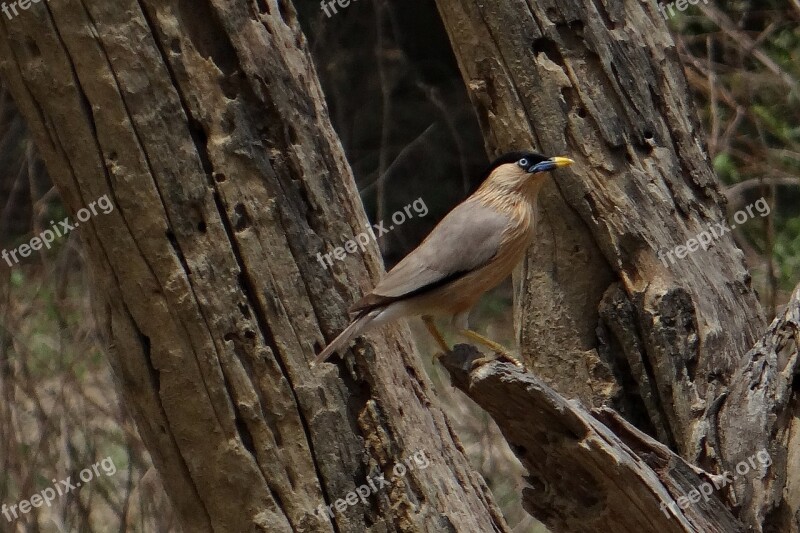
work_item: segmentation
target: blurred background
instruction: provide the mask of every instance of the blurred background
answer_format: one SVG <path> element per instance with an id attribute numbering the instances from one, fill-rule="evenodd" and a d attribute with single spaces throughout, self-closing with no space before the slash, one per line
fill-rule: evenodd
<path id="1" fill-rule="evenodd" d="M 0 531 L 161 532 L 177 531 L 168 504 L 136 430 L 116 396 L 103 348 L 96 337 L 88 296 L 91 281 L 85 267 L 79 232 L 74 232 L 12 268 L 0 262 L 0 503 L 14 503 L 109 456 L 118 468 L 114 476 L 101 476 L 48 508 L 39 508 L 10 524 L 0 515 Z M 364 205 L 372 221 L 390 221 L 392 214 L 421 197 L 430 211 L 426 216 L 414 216 L 379 241 L 388 268 L 414 247 L 448 210 L 474 190 L 487 158 L 479 128 L 433 1 L 353 0 L 349 6 L 327 16 L 317 0 L 295 0 L 320 76 L 333 122 L 353 168 Z M 692 6 L 668 19 L 706 132 L 709 155 L 727 194 L 730 215 L 762 197 L 772 206 L 769 216 L 752 218 L 735 230 L 767 314 L 773 317 L 800 277 L 800 90 L 800 0 L 729 1 Z M 21 119 L 0 80 L 0 249 L 13 249 L 66 215 Z M 437 368 L 429 366 L 430 374 L 473 462 L 486 478 L 511 526 L 518 532 L 545 531 L 521 510 L 518 497 L 522 471 L 488 417 L 447 384 Z M 510 283 L 488 295 L 471 317 L 471 325 L 508 345 L 514 346 Z M 422 354 L 434 350 L 420 325 L 412 323 Z"/>

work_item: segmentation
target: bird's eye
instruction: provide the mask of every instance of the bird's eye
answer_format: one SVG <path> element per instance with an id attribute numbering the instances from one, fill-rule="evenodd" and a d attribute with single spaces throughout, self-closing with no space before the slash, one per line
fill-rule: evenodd
<path id="1" fill-rule="evenodd" d="M 524 158 L 518 162 L 519 166 L 523 167 L 524 168 L 528 166 L 528 160 Z"/>

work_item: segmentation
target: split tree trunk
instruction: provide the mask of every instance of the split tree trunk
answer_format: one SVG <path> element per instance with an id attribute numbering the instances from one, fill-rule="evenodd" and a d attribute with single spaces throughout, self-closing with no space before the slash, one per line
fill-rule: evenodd
<path id="1" fill-rule="evenodd" d="M 675 46 L 654 2 L 622 2 L 610 0 L 562 0 L 497 2 L 436 0 L 484 132 L 489 154 L 533 147 L 548 155 L 567 155 L 577 162 L 569 171 L 559 171 L 540 199 L 541 221 L 534 246 L 515 280 L 520 347 L 527 366 L 560 392 L 594 406 L 609 405 L 693 463 L 717 474 L 729 470 L 767 446 L 774 465 L 738 482 L 728 501 L 755 530 L 798 531 L 798 471 L 793 451 L 798 447 L 794 420 L 798 413 L 793 388 L 797 334 L 790 326 L 783 334 L 782 351 L 763 350 L 754 362 L 747 355 L 766 325 L 741 254 L 729 232 L 684 258 L 666 254 L 711 228 L 727 227 L 720 190 L 707 157 L 704 140 Z M 555 464 L 548 474 L 558 479 L 562 470 Z"/>
<path id="2" fill-rule="evenodd" d="M 34 5 L 10 21 L 0 16 L 0 67 L 71 214 L 107 194 L 116 208 L 79 226 L 95 282 L 95 303 L 121 396 L 133 415 L 186 532 L 391 531 L 508 531 L 482 479 L 471 470 L 441 411 L 432 404 L 430 382 L 399 331 L 358 345 L 359 357 L 313 370 L 308 365 L 318 347 L 346 324 L 344 308 L 379 276 L 380 264 L 375 245 L 325 269 L 315 256 L 364 231 L 367 222 L 339 143 L 331 127 L 323 98 L 292 4 L 285 0 L 51 0 Z M 362 503 L 344 503 L 348 493 L 382 474 L 389 483 Z M 414 469 L 403 475 L 392 468 L 416 454 L 419 459 Z M 318 506 L 335 504 L 333 522 L 313 515 Z"/>

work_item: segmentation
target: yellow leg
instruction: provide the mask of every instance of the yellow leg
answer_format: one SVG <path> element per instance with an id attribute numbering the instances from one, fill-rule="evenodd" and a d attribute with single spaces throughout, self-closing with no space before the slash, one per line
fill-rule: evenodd
<path id="1" fill-rule="evenodd" d="M 451 350 L 447 343 L 442 334 L 437 327 L 432 316 L 428 315 L 424 315 L 421 317 L 427 329 L 438 345 L 443 351 L 445 354 Z M 435 363 L 437 356 L 436 353 L 433 357 L 433 362 Z"/>
<path id="2" fill-rule="evenodd" d="M 496 342 L 470 329 L 464 329 L 459 331 L 460 334 L 471 340 L 492 350 L 497 354 L 499 359 L 503 359 L 512 363 L 521 368 L 525 367 L 508 349 Z"/>

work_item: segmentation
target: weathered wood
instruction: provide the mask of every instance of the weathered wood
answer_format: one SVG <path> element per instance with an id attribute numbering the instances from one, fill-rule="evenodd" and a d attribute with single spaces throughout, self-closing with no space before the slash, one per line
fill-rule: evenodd
<path id="1" fill-rule="evenodd" d="M 739 250 L 728 233 L 711 247 L 674 262 L 662 255 L 717 223 L 726 225 L 719 188 L 704 151 L 703 138 L 674 44 L 654 5 L 581 0 L 495 3 L 438 1 L 488 140 L 490 153 L 529 144 L 550 155 L 567 154 L 577 161 L 572 172 L 561 172 L 540 202 L 543 214 L 535 245 L 519 276 L 524 282 L 518 299 L 522 350 L 532 368 L 558 389 L 599 405 L 607 403 L 620 407 L 633 403 L 666 440 L 692 460 L 702 457 L 702 413 L 756 339 L 764 321 Z M 624 316 L 601 312 L 602 300 L 616 283 L 632 307 Z M 613 330 L 637 333 L 635 347 L 613 337 Z M 637 372 L 626 368 L 632 364 L 643 369 L 647 381 L 637 381 Z M 598 339 L 598 323 L 605 329 Z"/>
<path id="2" fill-rule="evenodd" d="M 514 366 L 495 362 L 473 369 L 471 363 L 482 355 L 473 347 L 461 345 L 441 359 L 456 386 L 490 414 L 529 473 L 530 487 L 522 491 L 526 510 L 557 532 L 674 531 L 745 531 L 742 522 L 753 525 L 753 531 L 796 532 L 798 501 L 793 479 L 797 468 L 797 443 L 795 382 L 800 371 L 800 284 L 784 310 L 745 358 L 749 362 L 737 371 L 727 391 L 716 400 L 706 419 L 723 467 L 721 475 L 710 474 L 690 464 L 667 447 L 643 433 L 612 410 L 602 407 L 587 412 L 577 399 L 569 402 L 533 375 Z M 684 506 L 694 490 L 705 485 L 701 501 Z M 667 520 L 653 512 L 656 505 Z M 734 510 L 741 522 L 728 511 Z M 680 529 L 689 524 L 695 529 Z"/>
<path id="3" fill-rule="evenodd" d="M 740 508 L 744 521 L 760 525 L 762 531 L 796 533 L 800 531 L 800 496 L 797 487 L 800 464 L 800 440 L 798 436 L 798 375 L 800 371 L 800 285 L 798 285 L 785 309 L 772 323 L 765 334 L 747 354 L 727 390 L 718 397 L 707 415 L 709 434 L 724 470 L 733 472 L 738 464 L 748 461 L 753 454 L 765 449 L 771 462 L 768 472 L 763 469 L 752 469 L 734 480 L 730 502 Z"/>
<path id="4" fill-rule="evenodd" d="M 531 146 L 549 155 L 568 155 L 577 162 L 569 171 L 560 172 L 540 198 L 542 216 L 535 244 L 515 279 L 519 342 L 523 357 L 534 373 L 560 392 L 594 406 L 610 405 L 641 429 L 658 438 L 690 462 L 717 474 L 762 450 L 765 439 L 773 437 L 793 449 L 797 409 L 791 382 L 793 363 L 784 356 L 775 359 L 747 353 L 760 336 L 766 324 L 741 253 L 727 229 L 723 196 L 708 159 L 704 139 L 675 46 L 654 2 L 617 2 L 609 0 L 563 0 L 490 2 L 437 0 L 491 154 Z M 798 458 L 779 454 L 752 494 L 737 484 L 735 502 L 747 527 L 797 531 Z M 713 234 L 710 245 L 679 257 L 674 252 L 704 232 Z M 750 377 L 763 368 L 766 374 Z"/>
<path id="5" fill-rule="evenodd" d="M 711 489 L 713 481 L 709 475 L 691 465 L 664 445 L 643 433 L 609 409 L 604 408 L 588 411 L 576 401 L 568 401 L 532 374 L 510 364 L 494 361 L 473 369 L 472 361 L 482 356 L 473 346 L 460 345 L 441 359 L 454 384 L 491 415 L 527 471 L 529 487 L 523 490 L 523 505 L 529 513 L 543 522 L 554 532 L 608 533 L 675 532 L 734 533 L 745 530 Z M 678 500 L 694 493 L 698 502 Z M 709 488 L 700 496 L 700 486 Z"/>
<path id="6" fill-rule="evenodd" d="M 347 163 L 333 129 L 293 6 L 286 0 L 51 0 L 33 5 L 10 22 L 0 17 L 0 68 L 71 214 L 107 193 L 116 209 L 79 226 L 94 279 L 96 310 L 121 394 L 136 422 L 186 532 L 377 531 L 508 531 L 482 479 L 471 469 L 441 410 L 434 404 L 429 380 L 405 339 L 406 329 L 385 330 L 358 345 L 358 358 L 312 370 L 307 365 L 320 345 L 344 326 L 346 306 L 377 279 L 381 268 L 375 246 L 325 268 L 315 254 L 363 232 L 367 224 Z M 319 505 L 335 504 L 376 474 L 385 474 L 389 486 L 335 513 L 334 523 L 313 514 Z M 392 476 L 392 467 L 420 452 L 431 465 Z"/>

